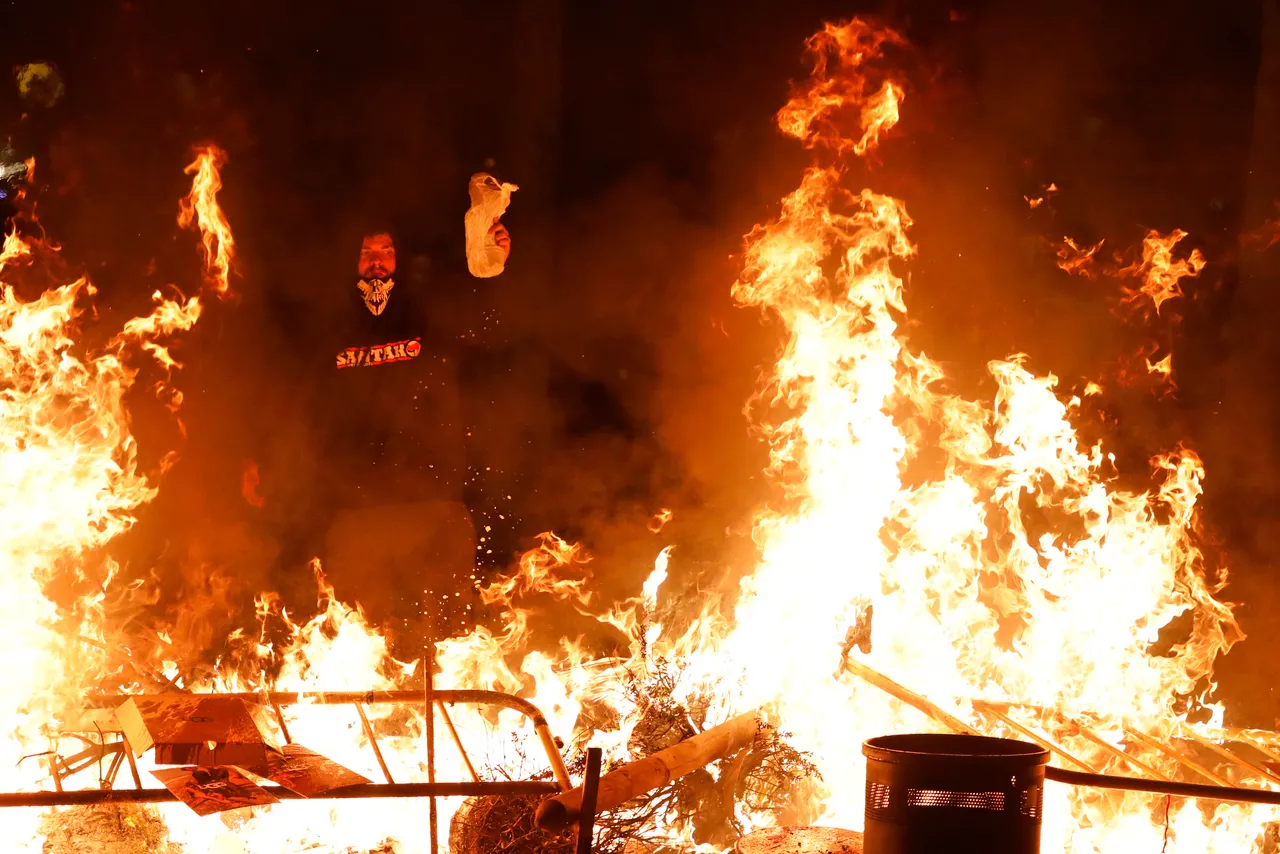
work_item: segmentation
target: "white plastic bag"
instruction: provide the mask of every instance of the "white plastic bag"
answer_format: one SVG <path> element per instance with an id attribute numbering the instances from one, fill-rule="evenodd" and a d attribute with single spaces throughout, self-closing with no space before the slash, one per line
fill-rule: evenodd
<path id="1" fill-rule="evenodd" d="M 516 185 L 508 183 L 500 183 L 492 176 L 486 173 L 477 173 L 470 178 L 469 189 L 471 206 L 464 217 L 467 260 L 470 273 L 477 278 L 487 278 L 497 276 L 503 272 L 507 253 L 489 233 L 494 221 L 502 216 L 509 206 L 511 193 L 518 189 Z"/>

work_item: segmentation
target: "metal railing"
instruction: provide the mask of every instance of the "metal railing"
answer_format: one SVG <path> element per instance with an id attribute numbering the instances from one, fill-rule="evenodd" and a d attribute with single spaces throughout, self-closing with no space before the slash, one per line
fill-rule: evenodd
<path id="1" fill-rule="evenodd" d="M 305 799 L 431 798 L 431 849 L 436 850 L 435 797 L 512 796 L 560 793 L 574 788 L 569 773 L 544 715 L 532 702 L 505 693 L 481 690 L 437 690 L 428 685 L 426 689 L 358 692 L 284 692 L 208 694 L 215 697 L 239 699 L 271 709 L 287 744 L 292 742 L 282 707 L 301 704 L 353 706 L 385 782 L 348 786 L 313 795 Z M 72 806 L 119 803 L 155 803 L 179 800 L 167 788 L 144 788 L 127 734 L 116 719 L 114 710 L 136 695 L 99 695 L 88 698 L 86 711 L 60 728 L 59 737 L 77 739 L 86 746 L 79 752 L 64 758 L 54 749 L 45 754 L 55 791 L 0 793 L 0 808 Z M 458 704 L 497 706 L 517 711 L 529 719 L 546 757 L 554 780 L 481 781 L 446 707 Z M 434 715 L 426 715 L 429 782 L 395 782 L 381 750 L 376 732 L 364 707 L 383 704 L 431 706 L 440 714 L 469 774 L 470 781 L 436 782 L 434 767 Z M 100 766 L 98 789 L 67 789 L 64 784 L 68 779 L 96 765 Z M 297 800 L 305 797 L 278 785 L 260 787 L 278 800 Z M 120 769 L 127 765 L 134 787 L 115 788 Z M 585 828 L 588 839 L 592 828 Z"/>

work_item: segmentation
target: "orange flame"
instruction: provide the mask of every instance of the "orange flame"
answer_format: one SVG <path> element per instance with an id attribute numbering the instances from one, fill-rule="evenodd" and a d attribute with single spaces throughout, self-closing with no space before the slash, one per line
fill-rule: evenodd
<path id="1" fill-rule="evenodd" d="M 1267 250 L 1280 243 L 1280 216 L 1267 220 L 1261 225 L 1256 228 L 1241 235 L 1241 243 L 1244 248 L 1259 252 Z"/>
<path id="2" fill-rule="evenodd" d="M 1067 273 L 1081 276 L 1088 279 L 1094 279 L 1097 274 L 1093 264 L 1094 256 L 1103 245 L 1106 240 L 1101 240 L 1094 245 L 1085 247 L 1080 245 L 1070 237 L 1064 237 L 1061 244 L 1057 250 L 1057 266 Z"/>
<path id="3" fill-rule="evenodd" d="M 1033 210 L 1045 204 L 1058 190 L 1055 184 L 1051 183 L 1044 187 L 1043 195 L 1035 198 L 1024 196 L 1024 199 Z"/>
<path id="4" fill-rule="evenodd" d="M 1154 362 L 1150 358 L 1146 359 L 1147 368 L 1150 373 L 1161 376 L 1168 384 L 1172 385 L 1172 354 L 1167 354 L 1162 358 Z"/>
<path id="5" fill-rule="evenodd" d="M 856 20 L 842 25 L 828 24 L 806 42 L 806 54 L 814 69 L 809 80 L 777 115 L 780 129 L 811 146 L 818 144 L 833 146 L 839 151 L 850 150 L 860 155 L 877 145 L 881 135 L 897 123 L 904 92 L 894 81 L 885 81 L 874 94 L 867 94 L 869 81 L 863 67 L 870 61 L 880 58 L 886 46 L 900 46 L 906 44 L 896 32 Z M 847 109 L 857 109 L 860 135 L 854 140 L 835 127 Z"/>
<path id="6" fill-rule="evenodd" d="M 184 170 L 185 174 L 194 175 L 191 192 L 181 201 L 177 223 L 182 228 L 196 227 L 201 231 L 206 274 L 219 298 L 227 297 L 230 290 L 229 279 L 235 252 L 234 239 L 228 222 L 217 201 L 217 195 L 222 186 L 220 168 L 226 163 L 226 153 L 214 144 L 198 147 L 196 159 Z"/>
<path id="7" fill-rule="evenodd" d="M 0 388 L 0 515 L 7 520 L 0 544 L 0 617 L 6 626 L 0 652 L 12 667 L 0 688 L 0 715 L 7 727 L 0 739 L 0 789 L 29 791 L 47 776 L 42 760 L 18 758 L 45 752 L 61 719 L 77 711 L 85 692 L 105 680 L 111 647 L 104 633 L 103 603 L 117 571 L 97 550 L 133 524 L 133 510 L 153 497 L 156 490 L 137 469 L 137 452 L 123 400 L 138 374 L 126 364 L 138 350 L 152 355 L 167 373 L 179 366 L 162 340 L 195 324 L 202 310 L 197 298 L 170 300 L 156 292 L 152 314 L 129 320 L 100 352 L 86 352 L 73 341 L 81 319 L 80 301 L 96 292 L 86 278 L 50 290 L 23 304 L 2 277 L 15 265 L 33 260 L 32 245 L 13 232 L 6 236 L 0 255 Z M 0 850 L 39 850 L 39 811 L 8 811 L 0 829 Z M 171 410 L 180 406 L 181 393 L 158 383 Z M 193 189 L 192 198 L 211 200 L 216 189 L 202 172 L 196 184 L 211 187 L 208 197 Z M 55 244 L 43 241 L 44 253 L 57 252 Z M 171 463 L 171 455 L 163 456 L 161 471 Z M 229 260 L 230 233 L 224 242 Z"/>
<path id="8" fill-rule="evenodd" d="M 663 508 L 651 517 L 648 524 L 648 528 L 650 532 L 656 534 L 660 532 L 673 517 L 671 509 Z"/>
<path id="9" fill-rule="evenodd" d="M 1163 236 L 1156 231 L 1149 231 L 1144 241 L 1141 260 L 1123 270 L 1122 274 L 1140 277 L 1143 282 L 1139 289 L 1128 291 L 1126 302 L 1135 303 L 1144 295 L 1150 298 L 1158 315 L 1162 306 L 1167 300 L 1182 296 L 1180 281 L 1184 278 L 1198 276 L 1205 265 L 1205 259 L 1198 249 L 1193 250 L 1186 259 L 1174 260 L 1173 247 L 1186 237 L 1187 233 L 1179 228 Z"/>

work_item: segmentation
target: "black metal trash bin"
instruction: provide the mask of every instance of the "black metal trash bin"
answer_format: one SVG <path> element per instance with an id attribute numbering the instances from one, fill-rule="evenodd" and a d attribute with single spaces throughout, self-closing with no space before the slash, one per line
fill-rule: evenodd
<path id="1" fill-rule="evenodd" d="M 1039 746 L 1018 741 L 965 735 L 913 734 L 878 737 L 865 742 L 862 750 L 867 759 L 865 810 L 865 854 L 937 854 L 974 851 L 984 854 L 1039 854 L 1044 775 L 1049 753 Z"/>

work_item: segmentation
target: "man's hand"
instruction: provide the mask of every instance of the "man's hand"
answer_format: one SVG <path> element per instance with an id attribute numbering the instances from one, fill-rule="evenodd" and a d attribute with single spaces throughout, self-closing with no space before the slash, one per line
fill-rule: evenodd
<path id="1" fill-rule="evenodd" d="M 506 227 L 496 218 L 490 228 L 488 233 L 494 240 L 497 245 L 504 250 L 505 257 L 509 258 L 511 247 L 511 237 Z"/>

